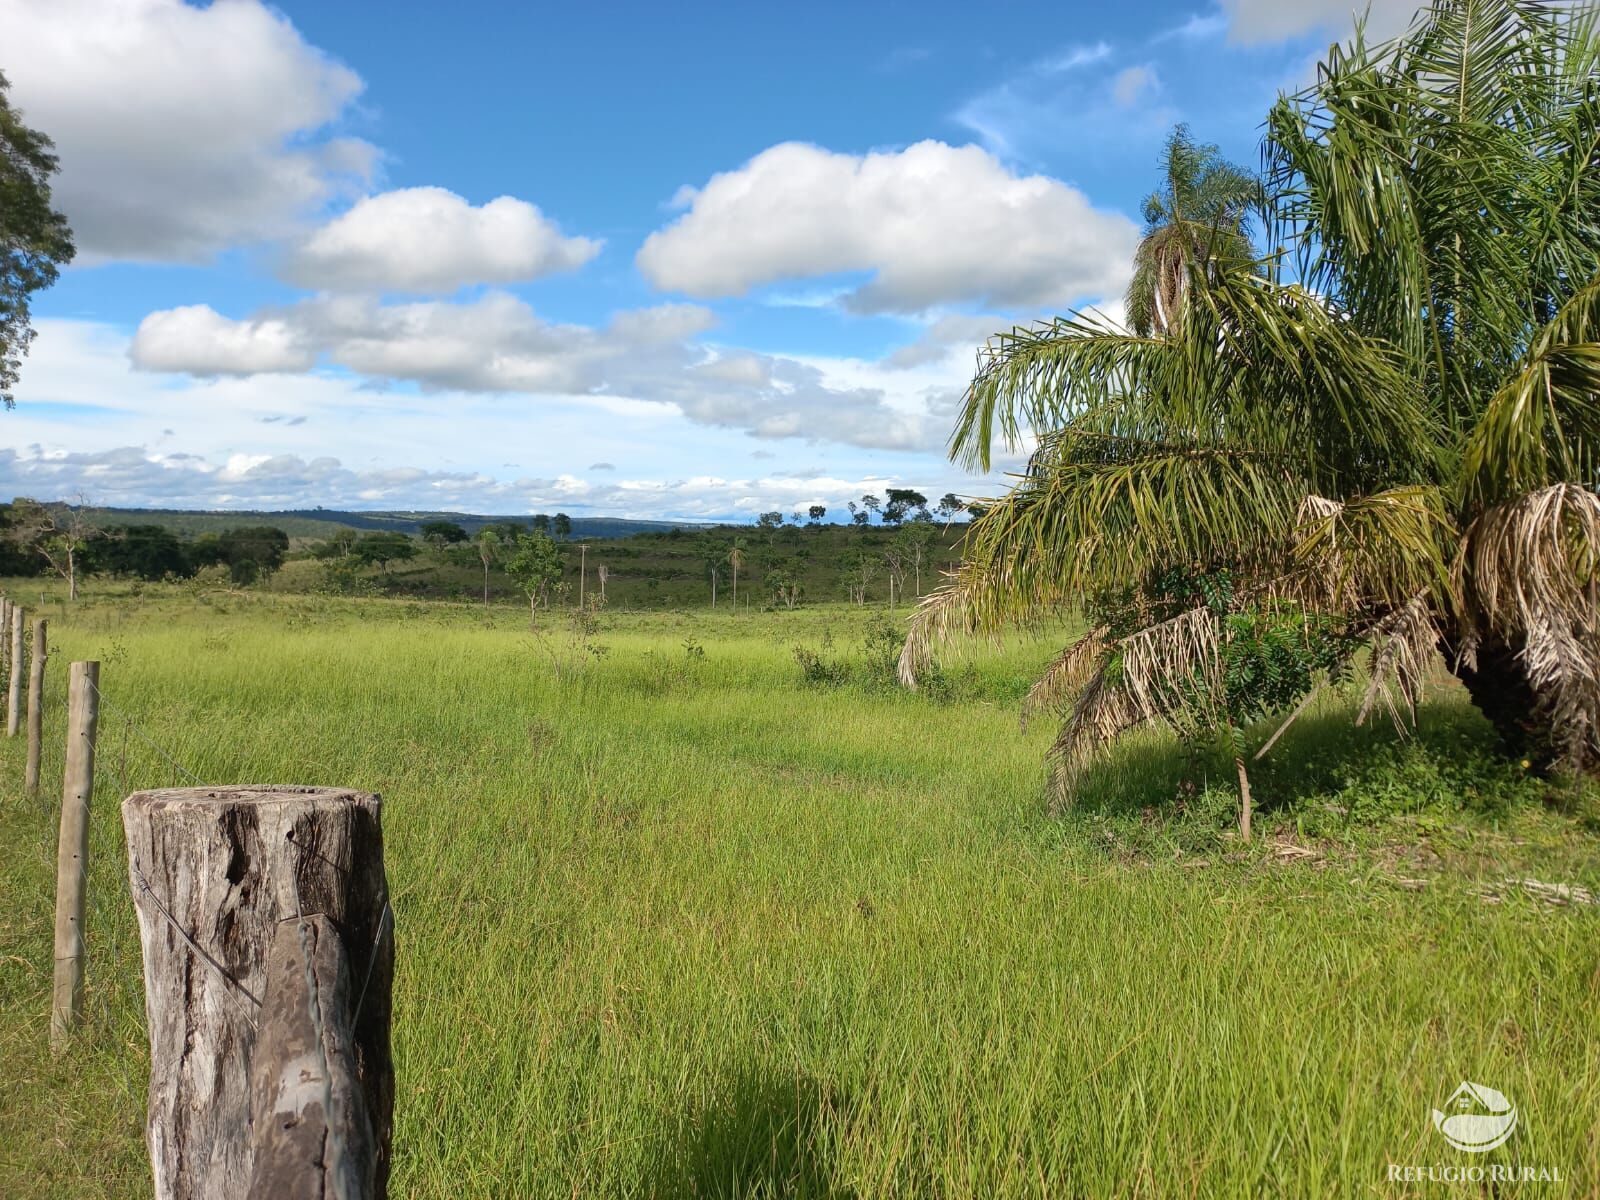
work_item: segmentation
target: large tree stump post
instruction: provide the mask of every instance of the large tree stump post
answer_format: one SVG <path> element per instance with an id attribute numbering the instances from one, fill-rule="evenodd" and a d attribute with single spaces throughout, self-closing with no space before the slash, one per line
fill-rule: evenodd
<path id="1" fill-rule="evenodd" d="M 151 1070 L 147 1134 L 158 1200 L 200 1200 L 226 1196 L 345 1196 L 355 1200 L 386 1196 L 393 1086 L 389 1041 L 393 940 L 383 861 L 379 797 L 332 787 L 173 788 L 133 794 L 122 803 L 132 886 L 142 938 Z"/>

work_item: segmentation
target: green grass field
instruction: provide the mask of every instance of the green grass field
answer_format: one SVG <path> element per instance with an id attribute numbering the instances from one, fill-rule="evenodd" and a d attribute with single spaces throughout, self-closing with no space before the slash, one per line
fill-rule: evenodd
<path id="1" fill-rule="evenodd" d="M 1451 692 L 1432 702 L 1417 739 L 1350 729 L 1339 700 L 1308 715 L 1257 774 L 1263 837 L 1246 849 L 1227 834 L 1226 798 L 1160 736 L 1131 741 L 1086 783 L 1081 807 L 1053 816 L 1042 788 L 1046 726 L 1018 732 L 1015 704 L 1051 643 L 972 654 L 937 697 L 803 682 L 794 645 L 849 661 L 868 631 L 861 609 L 605 615 L 585 643 L 554 619 L 536 640 L 523 609 L 281 596 L 201 597 L 152 590 L 44 606 L 53 623 L 46 801 L 21 796 L 22 742 L 0 748 L 0 1197 L 148 1195 L 142 1128 L 147 1070 L 139 954 L 116 802 L 128 790 L 183 782 L 142 733 L 207 782 L 331 783 L 381 791 L 398 936 L 394 1031 L 399 1087 L 392 1194 L 398 1197 L 979 1197 L 1491 1194 L 1488 1186 L 1390 1183 L 1389 1164 L 1472 1166 L 1480 1160 L 1558 1169 L 1563 1182 L 1500 1187 L 1492 1195 L 1600 1195 L 1600 907 L 1553 907 L 1502 880 L 1528 876 L 1600 890 L 1599 826 L 1590 799 L 1557 794 L 1486 757 L 1486 730 Z M 60 1060 L 47 1053 L 52 896 L 65 665 L 100 658 L 104 709 L 92 844 L 87 1027 Z M 1479 1160 L 1447 1148 L 1428 1116 L 1466 1078 L 1507 1092 L 1522 1114 L 1511 1142 Z"/>

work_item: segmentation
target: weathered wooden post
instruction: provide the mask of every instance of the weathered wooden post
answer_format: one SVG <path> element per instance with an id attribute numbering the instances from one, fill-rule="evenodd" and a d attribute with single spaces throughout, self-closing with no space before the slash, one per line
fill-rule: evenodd
<path id="1" fill-rule="evenodd" d="M 58 851 L 51 1034 L 52 1045 L 58 1048 L 81 1019 L 84 946 L 83 930 L 90 801 L 93 793 L 95 745 L 99 705 L 98 662 L 76 662 L 71 665 L 69 685 L 69 716 Z"/>
<path id="2" fill-rule="evenodd" d="M 39 617 L 34 623 L 27 703 L 28 741 L 25 776 L 25 789 L 28 795 L 37 796 L 39 789 L 43 731 L 43 712 L 45 671 L 48 657 L 47 648 L 47 620 Z"/>
<path id="3" fill-rule="evenodd" d="M 122 803 L 133 893 L 141 932 L 151 1064 L 147 1134 L 158 1200 L 204 1200 L 214 1196 L 380 1198 L 386 1195 L 393 1086 L 389 1041 L 393 939 L 383 860 L 379 796 L 345 789 L 293 787 L 174 788 L 135 793 Z"/>
<path id="4" fill-rule="evenodd" d="M 15 737 L 20 729 L 24 656 L 24 612 L 21 606 L 14 606 L 11 612 L 10 637 L 11 654 L 8 696 L 7 737 Z"/>

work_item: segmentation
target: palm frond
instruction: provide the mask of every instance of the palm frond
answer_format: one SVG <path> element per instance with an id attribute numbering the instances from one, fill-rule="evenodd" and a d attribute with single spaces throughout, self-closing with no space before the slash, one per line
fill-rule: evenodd
<path id="1" fill-rule="evenodd" d="M 1437 651 L 1439 634 L 1428 592 L 1420 592 L 1385 616 L 1372 630 L 1373 651 L 1369 677 L 1356 717 L 1357 726 L 1364 724 L 1376 704 L 1382 702 L 1398 730 L 1403 731 L 1415 724 L 1416 708 L 1424 690 L 1428 669 Z"/>
<path id="2" fill-rule="evenodd" d="M 1571 764 L 1584 765 L 1600 754 L 1600 497 L 1576 484 L 1556 484 L 1484 512 L 1465 531 L 1457 569 L 1465 619 L 1484 632 L 1518 648 L 1523 670 L 1545 710 L 1543 714 L 1558 740 L 1558 753 Z"/>
<path id="3" fill-rule="evenodd" d="M 1106 626 L 1098 626 L 1077 639 L 1052 661 L 1024 698 L 1020 719 L 1024 731 L 1033 716 L 1039 712 L 1060 710 L 1069 696 L 1081 693 L 1084 686 L 1095 670 L 1097 661 L 1106 649 Z"/>

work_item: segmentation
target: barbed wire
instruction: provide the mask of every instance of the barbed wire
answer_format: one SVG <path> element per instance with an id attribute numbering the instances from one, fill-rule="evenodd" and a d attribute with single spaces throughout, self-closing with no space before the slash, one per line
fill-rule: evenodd
<path id="1" fill-rule="evenodd" d="M 138 886 L 146 894 L 169 925 L 199 957 L 212 967 L 227 984 L 260 1008 L 263 1001 L 231 975 L 224 966 L 198 943 L 182 926 L 162 902 L 135 861 L 131 866 Z M 257 1027 L 254 1020 L 247 1012 L 246 1017 L 254 1031 Z"/>
<path id="2" fill-rule="evenodd" d="M 90 678 L 89 684 L 105 709 L 123 720 L 141 740 L 153 749 L 179 773 L 198 786 L 207 786 L 204 780 L 186 767 L 172 754 L 147 733 L 134 718 L 119 706 L 113 705 L 94 681 Z"/>

